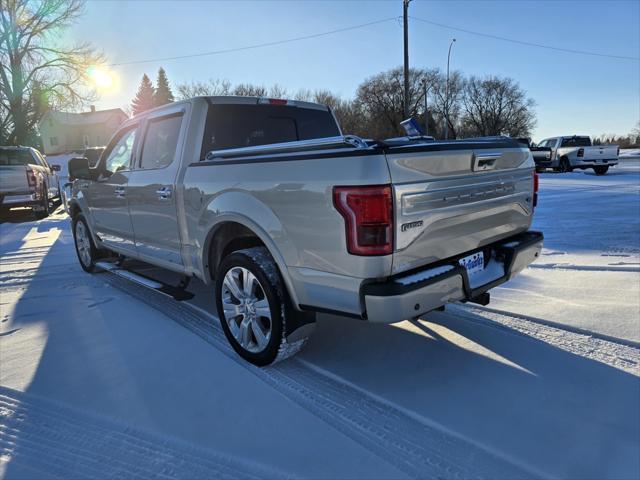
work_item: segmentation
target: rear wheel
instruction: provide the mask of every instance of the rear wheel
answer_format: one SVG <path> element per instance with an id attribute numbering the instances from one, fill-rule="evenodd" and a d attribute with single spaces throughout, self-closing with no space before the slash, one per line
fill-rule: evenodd
<path id="1" fill-rule="evenodd" d="M 609 166 L 607 165 L 605 166 L 596 166 L 593 168 L 596 175 L 605 175 L 607 172 L 609 168 Z"/>
<path id="2" fill-rule="evenodd" d="M 221 324 L 228 341 L 237 353 L 246 360 L 258 366 L 265 366 L 292 356 L 300 350 L 306 342 L 307 336 L 298 336 L 294 342 L 287 342 L 287 322 L 295 323 L 295 313 L 291 307 L 288 294 L 284 286 L 277 266 L 266 248 L 262 247 L 255 247 L 236 251 L 225 257 L 220 266 L 215 284 L 215 296 Z"/>
<path id="3" fill-rule="evenodd" d="M 34 210 L 35 215 L 38 219 L 42 219 L 48 217 L 50 213 L 50 203 L 46 186 L 43 186 L 42 195 L 43 198 L 41 204 L 38 209 L 39 210 Z"/>
<path id="4" fill-rule="evenodd" d="M 573 171 L 573 169 L 568 159 L 563 157 L 560 161 L 560 172 L 565 173 L 569 173 Z"/>

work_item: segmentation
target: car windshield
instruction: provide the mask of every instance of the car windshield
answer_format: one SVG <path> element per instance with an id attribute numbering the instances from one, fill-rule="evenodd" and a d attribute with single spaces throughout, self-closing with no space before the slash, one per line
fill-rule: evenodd
<path id="1" fill-rule="evenodd" d="M 24 166 L 35 162 L 31 154 L 28 150 L 14 149 L 2 149 L 0 152 L 0 166 Z"/>

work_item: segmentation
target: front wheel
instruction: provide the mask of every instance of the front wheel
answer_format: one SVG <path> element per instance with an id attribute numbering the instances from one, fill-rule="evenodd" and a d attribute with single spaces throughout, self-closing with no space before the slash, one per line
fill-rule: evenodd
<path id="1" fill-rule="evenodd" d="M 607 172 L 609 168 L 609 166 L 607 165 L 605 166 L 596 166 L 593 168 L 596 175 L 600 176 L 601 175 L 605 175 Z"/>
<path id="2" fill-rule="evenodd" d="M 73 218 L 73 228 L 74 240 L 77 256 L 81 266 L 86 272 L 90 273 L 95 270 L 95 263 L 98 258 L 98 251 L 91 236 L 89 228 L 85 219 L 82 214 L 80 214 Z"/>
<path id="3" fill-rule="evenodd" d="M 277 266 L 266 248 L 262 247 L 255 247 L 233 252 L 222 260 L 215 283 L 215 296 L 221 324 L 227 338 L 234 350 L 246 360 L 258 366 L 265 366 L 292 356 L 299 351 L 306 342 L 306 336 L 300 336 L 293 342 L 287 342 L 287 322 L 296 323 L 295 313 L 290 306 L 288 294 L 284 286 Z"/>

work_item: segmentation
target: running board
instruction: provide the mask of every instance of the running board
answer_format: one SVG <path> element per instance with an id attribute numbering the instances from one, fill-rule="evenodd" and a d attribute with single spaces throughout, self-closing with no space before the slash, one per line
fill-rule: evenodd
<path id="1" fill-rule="evenodd" d="M 123 268 L 113 263 L 106 261 L 99 261 L 95 265 L 99 268 L 131 281 L 145 287 L 152 289 L 179 301 L 189 300 L 193 298 L 195 295 L 183 289 L 154 280 L 145 276 Z"/>

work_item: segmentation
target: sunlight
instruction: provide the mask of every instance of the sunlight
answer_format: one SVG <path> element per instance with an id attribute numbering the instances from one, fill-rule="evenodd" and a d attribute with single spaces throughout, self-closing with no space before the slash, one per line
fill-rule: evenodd
<path id="1" fill-rule="evenodd" d="M 87 75 L 93 85 L 98 91 L 105 92 L 112 92 L 118 90 L 118 79 L 114 72 L 110 71 L 103 67 L 93 66 L 87 70 Z"/>

